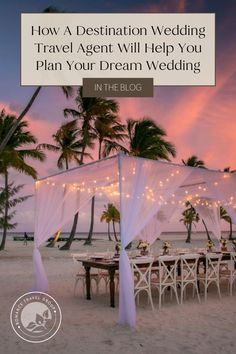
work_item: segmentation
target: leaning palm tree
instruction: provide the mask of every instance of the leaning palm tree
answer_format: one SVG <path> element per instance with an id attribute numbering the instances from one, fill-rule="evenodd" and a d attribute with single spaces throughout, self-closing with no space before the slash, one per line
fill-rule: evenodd
<path id="1" fill-rule="evenodd" d="M 74 162 L 80 164 L 82 150 L 83 146 L 80 138 L 81 138 L 79 129 L 77 127 L 77 120 L 73 120 L 69 122 L 62 125 L 53 136 L 54 144 L 40 144 L 39 148 L 59 153 L 60 154 L 57 163 L 58 168 L 61 169 L 65 168 L 67 171 L 69 168 L 69 163 Z M 79 213 L 77 212 L 74 217 L 73 225 L 68 239 L 64 245 L 59 249 L 66 250 L 70 249 L 76 230 L 78 221 Z M 50 246 L 54 246 L 56 242 L 51 242 Z M 91 156 L 84 152 L 84 155 L 91 158 Z"/>
<path id="2" fill-rule="evenodd" d="M 38 143 L 37 142 L 36 138 L 27 130 L 28 126 L 28 122 L 22 121 L 17 125 L 16 129 L 4 149 L 0 154 L 0 172 L 4 177 L 5 205 L 3 219 L 4 224 L 2 241 L 0 246 L 0 250 L 3 250 L 5 247 L 6 238 L 7 234 L 7 227 L 9 212 L 9 200 L 10 196 L 9 192 L 9 169 L 12 168 L 16 170 L 34 178 L 34 180 L 37 176 L 37 172 L 33 167 L 26 163 L 26 158 L 30 157 L 29 158 L 41 161 L 45 159 L 44 153 L 39 149 L 30 149 L 25 147 Z M 3 140 L 7 133 L 15 123 L 17 119 L 12 115 L 7 115 L 3 109 L 0 115 L 0 140 Z"/>
<path id="3" fill-rule="evenodd" d="M 227 222 L 228 224 L 229 222 L 229 240 L 232 240 L 233 238 L 233 234 L 232 221 L 231 217 L 230 217 L 225 209 L 221 206 L 220 207 L 220 219 L 221 219 Z"/>
<path id="4" fill-rule="evenodd" d="M 1 141 L 0 146 L 0 153 L 3 151 L 11 137 L 12 137 L 17 127 L 28 112 L 33 104 L 39 93 L 42 87 L 38 86 L 35 90 L 27 105 L 26 106 L 14 122 L 14 123 L 6 134 Z M 62 90 L 66 97 L 67 98 L 71 97 L 72 96 L 73 90 L 71 86 L 62 86 Z M 56 7 L 50 6 L 44 10 L 43 13 L 59 13 L 59 11 Z"/>

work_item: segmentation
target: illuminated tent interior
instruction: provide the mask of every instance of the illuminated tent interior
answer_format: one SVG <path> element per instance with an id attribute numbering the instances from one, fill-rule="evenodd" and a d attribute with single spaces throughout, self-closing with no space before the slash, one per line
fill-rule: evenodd
<path id="1" fill-rule="evenodd" d="M 121 216 L 120 229 L 121 244 L 119 277 L 119 323 L 135 326 L 136 316 L 133 289 L 133 281 L 128 258 L 125 248 L 130 242 L 137 238 L 141 238 L 153 243 L 163 230 L 177 208 L 184 208 L 186 201 L 190 201 L 200 215 L 205 221 L 209 229 L 219 239 L 221 234 L 219 218 L 219 205 L 223 206 L 231 217 L 234 224 L 236 224 L 236 174 L 222 172 L 190 167 L 159 161 L 127 156 L 121 153 L 115 156 L 88 164 L 41 179 L 36 182 L 35 238 L 35 245 L 33 253 L 33 260 L 36 280 L 34 290 L 43 291 L 48 291 L 47 279 L 42 262 L 39 247 L 60 228 L 71 220 L 76 212 L 81 210 L 90 202 L 92 197 L 97 194 L 105 196 L 119 208 Z"/>

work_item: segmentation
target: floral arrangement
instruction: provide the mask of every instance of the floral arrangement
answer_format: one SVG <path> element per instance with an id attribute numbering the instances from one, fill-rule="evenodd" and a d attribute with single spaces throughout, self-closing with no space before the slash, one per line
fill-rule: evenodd
<path id="1" fill-rule="evenodd" d="M 143 251 L 147 250 L 148 246 L 149 248 L 149 243 L 145 241 L 140 240 L 138 245 L 137 248 L 140 249 L 145 250 Z"/>
<path id="2" fill-rule="evenodd" d="M 226 247 L 227 243 L 227 240 L 222 238 L 220 241 L 221 245 L 224 247 Z"/>
<path id="3" fill-rule="evenodd" d="M 234 246 L 235 248 L 236 246 L 236 239 L 234 239 L 233 238 L 232 243 Z"/>
<path id="4" fill-rule="evenodd" d="M 167 241 L 165 241 L 164 243 L 163 241 L 162 248 L 162 249 L 166 250 L 171 248 L 171 244 Z"/>
<path id="5" fill-rule="evenodd" d="M 215 246 L 214 242 L 212 240 L 208 240 L 207 244 L 206 245 L 207 248 L 211 248 Z"/>

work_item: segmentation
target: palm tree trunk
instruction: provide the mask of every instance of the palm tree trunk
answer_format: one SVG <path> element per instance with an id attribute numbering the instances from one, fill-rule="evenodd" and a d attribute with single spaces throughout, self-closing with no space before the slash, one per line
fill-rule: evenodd
<path id="1" fill-rule="evenodd" d="M 68 239 L 65 244 L 61 247 L 60 246 L 60 250 L 69 250 L 73 241 L 76 231 L 78 221 L 79 213 L 80 212 L 77 212 L 74 217 L 73 225 L 71 231 L 70 235 Z"/>
<path id="2" fill-rule="evenodd" d="M 232 220 L 230 217 L 230 223 L 229 221 L 230 227 L 229 240 L 232 240 L 233 239 L 232 235 L 233 237 L 232 232 Z"/>
<path id="3" fill-rule="evenodd" d="M 202 222 L 204 226 L 207 236 L 208 241 L 212 241 L 208 230 L 205 222 L 203 218 L 202 221 Z"/>
<path id="4" fill-rule="evenodd" d="M 113 241 L 112 240 L 110 232 L 110 222 L 108 222 L 108 235 L 109 241 Z"/>
<path id="5" fill-rule="evenodd" d="M 187 243 L 191 243 L 191 236 L 192 228 L 192 224 L 191 222 L 187 228 L 187 234 L 188 232 L 187 238 L 185 242 Z"/>
<path id="6" fill-rule="evenodd" d="M 25 108 L 14 123 L 11 128 L 8 132 L 3 140 L 0 145 L 0 153 L 3 151 L 7 144 L 10 139 L 14 133 L 17 128 L 17 127 L 21 121 L 27 113 L 31 107 L 39 93 L 41 86 L 39 86 L 35 91 L 32 96 L 29 102 L 26 106 Z"/>
<path id="7" fill-rule="evenodd" d="M 114 220 L 112 220 L 113 230 L 116 243 L 117 241 L 118 243 L 118 238 L 117 237 L 115 228 L 115 224 Z"/>
<path id="8" fill-rule="evenodd" d="M 2 241 L 0 247 L 0 251 L 5 249 L 5 245 L 7 233 L 8 215 L 9 204 L 8 187 L 8 174 L 7 169 L 4 174 L 5 186 L 5 198 L 6 196 L 5 203 L 4 217 L 3 232 Z"/>
<path id="9" fill-rule="evenodd" d="M 99 161 L 101 159 L 102 155 L 102 142 L 103 141 L 99 140 Z"/>
<path id="10" fill-rule="evenodd" d="M 91 217 L 89 233 L 87 238 L 84 243 L 84 245 L 91 245 L 92 243 L 92 239 L 94 223 L 94 214 L 95 200 L 95 196 L 92 197 L 91 206 Z"/>

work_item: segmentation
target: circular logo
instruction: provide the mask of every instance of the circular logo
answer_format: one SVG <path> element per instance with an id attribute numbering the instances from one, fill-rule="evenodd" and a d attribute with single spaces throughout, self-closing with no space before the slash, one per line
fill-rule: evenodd
<path id="1" fill-rule="evenodd" d="M 54 336 L 57 332 L 60 327 L 62 317 L 60 308 L 58 304 L 53 297 L 45 293 L 39 292 L 30 292 L 19 297 L 12 307 L 10 315 L 10 319 L 13 329 L 18 336 L 24 340 L 33 343 L 40 343 L 48 340 Z"/>

